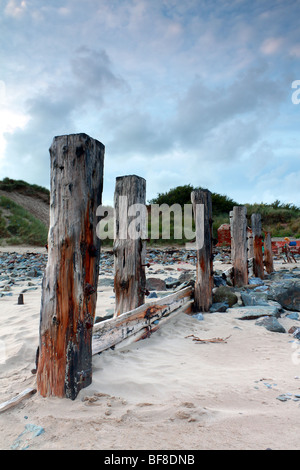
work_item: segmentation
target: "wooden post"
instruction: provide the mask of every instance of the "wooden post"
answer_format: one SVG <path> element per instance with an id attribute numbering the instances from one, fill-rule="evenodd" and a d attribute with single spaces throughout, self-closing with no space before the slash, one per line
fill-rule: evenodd
<path id="1" fill-rule="evenodd" d="M 272 250 L 272 245 L 271 236 L 269 232 L 265 233 L 264 249 L 265 265 L 267 273 L 270 274 L 273 272 L 274 272 L 273 255 Z"/>
<path id="2" fill-rule="evenodd" d="M 75 134 L 55 137 L 50 148 L 51 172 L 50 221 L 48 239 L 48 261 L 43 280 L 40 319 L 40 341 L 37 374 L 37 388 L 42 396 L 54 396 L 75 399 L 79 391 L 90 384 L 92 380 L 92 335 L 97 295 L 97 285 L 99 268 L 100 242 L 96 235 L 96 210 L 102 199 L 104 152 L 104 145 L 85 134 Z"/>
<path id="3" fill-rule="evenodd" d="M 253 237 L 252 230 L 248 227 L 247 231 L 248 241 L 248 259 L 250 259 L 254 257 L 253 239 Z"/>
<path id="4" fill-rule="evenodd" d="M 146 278 L 145 273 L 146 245 L 147 212 L 146 203 L 146 182 L 143 178 L 133 175 L 130 175 L 116 178 L 116 184 L 114 197 L 115 215 L 115 230 L 114 257 L 115 275 L 114 280 L 115 302 L 115 312 L 114 317 L 134 309 L 142 305 L 145 301 Z"/>
<path id="5" fill-rule="evenodd" d="M 231 248 L 233 268 L 233 281 L 235 286 L 240 287 L 248 284 L 248 267 L 247 244 L 247 208 L 244 206 L 235 206 L 232 213 L 231 234 Z"/>
<path id="6" fill-rule="evenodd" d="M 212 238 L 212 200 L 210 191 L 206 190 L 196 190 L 191 193 L 191 199 L 193 206 L 196 227 L 200 224 L 202 224 L 203 236 L 203 244 L 200 242 L 196 251 L 197 253 L 196 278 L 194 300 L 194 307 L 195 311 L 199 311 L 208 312 L 212 304 L 213 272 Z M 201 211 L 197 212 L 196 205 L 203 205 L 202 220 L 197 220 L 197 214 L 201 214 Z M 196 231 L 196 238 L 197 236 L 197 229 Z"/>
<path id="7" fill-rule="evenodd" d="M 262 232 L 261 219 L 261 214 L 252 214 L 251 219 L 253 238 L 254 263 L 253 269 L 254 271 L 254 276 L 263 279 L 264 277 L 263 255 L 262 252 L 262 235 L 261 230 Z"/>

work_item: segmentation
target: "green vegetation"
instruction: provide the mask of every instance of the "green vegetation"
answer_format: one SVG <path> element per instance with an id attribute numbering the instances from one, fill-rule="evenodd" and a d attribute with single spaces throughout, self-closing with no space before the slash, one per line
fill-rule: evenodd
<path id="1" fill-rule="evenodd" d="M 229 213 L 235 205 L 239 205 L 236 202 L 224 195 L 212 192 L 213 222 L 213 236 L 217 239 L 217 228 L 224 223 L 229 223 Z M 157 197 L 151 200 L 149 204 L 168 204 L 170 207 L 174 204 L 179 204 L 183 208 L 185 204 L 191 204 L 191 192 L 197 189 L 205 189 L 200 187 L 194 187 L 189 184 L 188 185 L 180 186 L 171 189 L 165 193 L 159 193 Z M 184 238 L 179 240 L 172 237 L 172 234 L 174 237 L 174 217 L 171 213 L 171 233 L 172 242 L 178 244 L 184 244 L 188 241 L 192 241 Z M 161 240 L 151 240 L 155 243 L 162 243 L 167 241 Z M 160 222 L 160 234 L 161 232 L 161 220 Z M 150 218 L 149 225 L 151 222 L 151 218 Z"/>
<path id="2" fill-rule="evenodd" d="M 3 244 L 16 245 L 23 244 L 41 246 L 45 245 L 47 241 L 48 230 L 46 226 L 27 211 L 8 198 L 0 195 L 0 243 Z"/>
<path id="3" fill-rule="evenodd" d="M 254 213 L 260 213 L 262 217 L 262 223 L 263 229 L 270 232 L 272 237 L 283 237 L 287 236 L 300 238 L 300 208 L 292 204 L 287 204 L 281 203 L 278 199 L 274 203 L 270 204 L 261 203 L 251 204 L 246 204 L 247 210 L 248 225 L 251 226 L 251 215 Z M 217 231 L 220 226 L 225 223 L 229 223 L 229 213 L 233 207 L 240 204 L 224 195 L 212 192 L 213 220 L 213 236 L 217 239 Z M 195 188 L 190 185 L 186 185 L 173 188 L 165 193 L 159 193 L 157 197 L 151 200 L 149 204 L 167 204 L 170 206 L 177 203 L 182 207 L 186 204 L 190 204 L 191 192 L 196 189 L 204 189 L 200 187 Z M 184 244 L 186 240 L 177 240 L 173 238 L 171 242 Z M 171 213 L 171 227 L 174 227 L 174 218 Z M 165 240 L 159 240 L 161 244 Z M 174 230 L 170 233 L 174 235 Z M 160 225 L 160 234 L 161 232 L 161 223 Z M 153 241 L 157 243 L 158 239 Z"/>
<path id="4" fill-rule="evenodd" d="M 49 203 L 50 199 L 50 191 L 47 189 L 41 186 L 33 184 L 30 184 L 22 180 L 15 180 L 5 177 L 0 183 L 0 190 L 10 192 L 14 191 L 23 194 L 42 199 L 44 201 Z"/>

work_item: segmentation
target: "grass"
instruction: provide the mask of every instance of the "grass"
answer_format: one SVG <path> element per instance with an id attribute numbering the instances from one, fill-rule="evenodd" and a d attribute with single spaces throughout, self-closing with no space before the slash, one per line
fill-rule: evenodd
<path id="1" fill-rule="evenodd" d="M 44 224 L 20 206 L 5 196 L 0 196 L 0 240 L 1 244 L 17 245 L 24 244 L 35 246 L 44 246 L 47 242 L 48 229 Z"/>

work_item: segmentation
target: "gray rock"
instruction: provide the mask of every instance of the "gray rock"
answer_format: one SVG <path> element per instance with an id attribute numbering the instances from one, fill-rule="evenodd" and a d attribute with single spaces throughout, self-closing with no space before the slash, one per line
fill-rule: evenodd
<path id="1" fill-rule="evenodd" d="M 286 333 L 286 331 L 282 325 L 278 322 L 277 318 L 270 316 L 272 317 L 264 317 L 256 322 L 255 324 L 259 326 L 264 326 L 268 331 L 282 333 Z"/>
<path id="2" fill-rule="evenodd" d="M 181 284 L 180 280 L 173 277 L 169 277 L 164 280 L 167 288 L 169 289 L 172 288 L 176 287 Z"/>
<path id="3" fill-rule="evenodd" d="M 226 312 L 229 307 L 229 304 L 226 302 L 219 302 L 217 303 L 213 303 L 209 310 L 211 313 L 222 312 Z"/>
<path id="4" fill-rule="evenodd" d="M 166 284 L 165 281 L 158 278 L 148 278 L 146 282 L 146 289 L 150 291 L 163 291 L 167 290 Z"/>
<path id="5" fill-rule="evenodd" d="M 275 283 L 270 287 L 268 297 L 270 300 L 274 300 L 280 303 L 281 306 L 287 310 L 295 311 L 300 312 L 300 279 L 288 279 L 281 282 Z"/>
<path id="6" fill-rule="evenodd" d="M 255 277 L 251 277 L 250 279 L 249 277 L 248 284 L 251 285 L 262 285 L 264 284 L 262 279 Z"/>
<path id="7" fill-rule="evenodd" d="M 241 292 L 241 296 L 244 306 L 248 306 L 261 305 L 268 306 L 267 299 L 267 294 L 261 293 L 255 292 L 257 293 L 249 293 Z"/>
<path id="8" fill-rule="evenodd" d="M 191 316 L 199 321 L 203 321 L 204 319 L 204 317 L 202 313 L 198 313 Z"/>
<path id="9" fill-rule="evenodd" d="M 152 292 L 148 295 L 148 299 L 153 298 L 158 298 L 158 294 L 157 296 L 156 292 L 152 291 L 154 292 Z"/>
<path id="10" fill-rule="evenodd" d="M 299 320 L 299 314 L 297 312 L 293 312 L 291 313 L 286 315 L 287 318 L 294 320 Z"/>
<path id="11" fill-rule="evenodd" d="M 263 316 L 277 316 L 279 312 L 278 313 L 278 308 L 273 306 L 262 306 L 256 305 L 258 306 L 251 306 L 237 307 L 229 309 L 228 308 L 228 313 L 234 312 L 234 313 L 238 315 L 237 319 L 246 320 L 256 319 Z"/>
<path id="12" fill-rule="evenodd" d="M 100 286 L 113 287 L 114 285 L 114 279 L 112 278 L 101 278 L 100 276 L 99 280 L 99 284 Z"/>

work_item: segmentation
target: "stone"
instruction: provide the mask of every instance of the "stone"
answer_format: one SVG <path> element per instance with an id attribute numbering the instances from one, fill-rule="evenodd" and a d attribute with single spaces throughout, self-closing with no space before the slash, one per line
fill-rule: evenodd
<path id="1" fill-rule="evenodd" d="M 203 321 L 204 319 L 204 318 L 203 314 L 199 312 L 199 313 L 193 315 L 191 316 L 199 321 Z"/>
<path id="2" fill-rule="evenodd" d="M 294 320 L 299 320 L 299 314 L 297 312 L 293 312 L 291 313 L 286 315 L 286 319 L 287 318 Z"/>
<path id="3" fill-rule="evenodd" d="M 146 282 L 146 289 L 150 291 L 163 291 L 167 290 L 166 284 L 165 281 L 158 278 L 148 278 Z"/>
<path id="4" fill-rule="evenodd" d="M 278 314 L 278 308 L 273 306 L 262 306 L 256 305 L 258 306 L 237 307 L 228 309 L 228 313 L 232 313 L 232 312 L 236 313 L 238 319 L 243 320 L 247 320 L 256 319 L 263 316 L 277 316 Z"/>
<path id="5" fill-rule="evenodd" d="M 262 293 L 254 293 L 248 294 L 250 293 L 241 292 L 241 296 L 244 306 L 248 306 L 261 305 L 267 306 L 268 305 L 267 300 L 267 295 Z"/>
<path id="6" fill-rule="evenodd" d="M 282 333 L 286 333 L 286 331 L 282 325 L 279 322 L 276 317 L 271 317 L 264 317 L 256 322 L 255 324 L 259 326 L 264 326 L 268 331 Z"/>
<path id="7" fill-rule="evenodd" d="M 217 303 L 213 303 L 209 310 L 211 313 L 222 312 L 226 312 L 229 307 L 229 304 L 226 302 L 219 302 Z"/>
<path id="8" fill-rule="evenodd" d="M 225 286 L 227 285 L 226 278 L 225 279 L 221 276 L 216 276 L 215 274 L 214 279 L 214 284 L 216 287 Z"/>
<path id="9" fill-rule="evenodd" d="M 156 292 L 152 292 L 148 295 L 148 299 L 154 298 L 158 298 L 158 294 L 157 296 Z"/>
<path id="10" fill-rule="evenodd" d="M 259 286 L 264 284 L 262 279 L 255 277 L 251 277 L 253 278 L 249 278 L 248 283 L 250 285 L 255 285 Z"/>
<path id="11" fill-rule="evenodd" d="M 164 280 L 165 284 L 168 289 L 176 287 L 181 284 L 180 280 L 173 277 L 169 277 L 165 279 Z"/>
<path id="12" fill-rule="evenodd" d="M 300 312 L 300 279 L 289 279 L 281 282 L 274 283 L 272 286 L 270 286 L 268 297 L 270 299 L 279 302 L 284 309 L 294 311 Z"/>
<path id="13" fill-rule="evenodd" d="M 212 298 L 213 302 L 211 303 L 220 303 L 227 302 L 229 307 L 231 307 L 238 302 L 238 298 L 231 288 L 227 286 L 221 286 L 216 288 L 213 292 Z"/>

